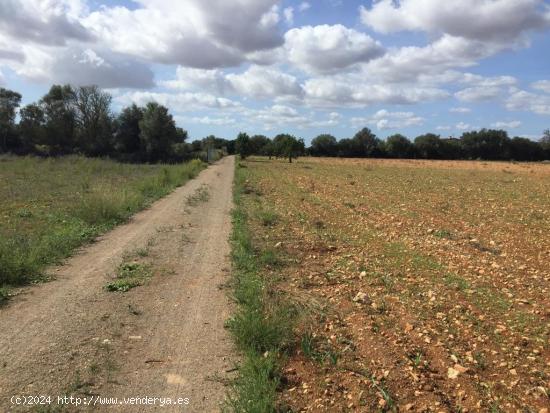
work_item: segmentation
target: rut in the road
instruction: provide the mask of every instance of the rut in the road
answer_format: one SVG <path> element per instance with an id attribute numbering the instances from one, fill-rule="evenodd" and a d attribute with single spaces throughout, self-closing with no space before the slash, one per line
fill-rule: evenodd
<path id="1" fill-rule="evenodd" d="M 10 396 L 19 394 L 56 396 L 68 392 L 109 397 L 154 397 L 189 398 L 185 411 L 209 412 L 218 410 L 225 393 L 224 384 L 232 365 L 232 344 L 222 325 L 229 315 L 229 301 L 223 287 L 228 280 L 230 219 L 234 157 L 227 157 L 201 173 L 198 177 L 155 204 L 149 209 L 134 216 L 130 223 L 117 228 L 69 260 L 66 265 L 51 270 L 57 276 L 55 281 L 32 288 L 0 311 L 1 334 L 0 339 L 0 411 L 27 411 L 10 405 Z M 131 252 L 149 245 L 148 259 L 155 274 L 148 283 L 124 294 L 106 292 L 104 287 L 118 266 Z M 152 406 L 96 406 L 92 411 L 150 411 Z M 204 190 L 192 202 L 188 202 L 200 187 L 207 188 L 207 197 Z M 163 411 L 182 411 L 181 406 L 172 408 L 163 407 Z"/>

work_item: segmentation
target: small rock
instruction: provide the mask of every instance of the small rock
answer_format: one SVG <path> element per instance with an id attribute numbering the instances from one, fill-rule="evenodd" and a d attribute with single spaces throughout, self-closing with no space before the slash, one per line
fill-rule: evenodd
<path id="1" fill-rule="evenodd" d="M 358 292 L 354 298 L 353 299 L 354 302 L 357 302 L 364 303 L 369 300 L 368 299 L 367 294 L 363 292 Z"/>
<path id="2" fill-rule="evenodd" d="M 280 242 L 282 241 L 278 242 L 275 244 L 275 248 L 280 248 L 282 246 L 282 242 Z"/>

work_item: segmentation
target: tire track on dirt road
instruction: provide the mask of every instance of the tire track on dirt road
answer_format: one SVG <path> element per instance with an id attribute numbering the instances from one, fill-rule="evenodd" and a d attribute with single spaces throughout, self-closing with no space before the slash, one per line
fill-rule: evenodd
<path id="1" fill-rule="evenodd" d="M 230 265 L 228 240 L 231 232 L 232 185 L 234 169 L 234 157 L 226 157 L 174 192 L 133 217 L 130 222 L 113 230 L 79 252 L 62 266 L 50 270 L 57 279 L 28 289 L 0 311 L 0 411 L 29 411 L 29 407 L 14 406 L 9 402 L 12 395 L 51 395 L 74 394 L 91 397 L 152 397 L 189 398 L 189 404 L 182 406 L 96 406 L 92 408 L 68 406 L 63 411 L 190 411 L 203 412 L 218 411 L 226 390 L 224 385 L 235 359 L 231 340 L 223 325 L 232 310 L 224 288 L 228 278 Z M 147 259 L 155 273 L 147 284 L 124 293 L 110 293 L 104 289 L 118 266 L 130 252 L 147 246 L 149 250 Z M 202 189 L 209 192 L 199 200 L 189 203 Z"/>

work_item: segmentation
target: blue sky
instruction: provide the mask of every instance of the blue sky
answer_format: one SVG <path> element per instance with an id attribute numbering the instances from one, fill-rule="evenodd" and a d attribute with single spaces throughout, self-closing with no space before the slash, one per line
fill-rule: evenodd
<path id="1" fill-rule="evenodd" d="M 343 0 L 292 1 L 260 0 L 150 0 L 130 1 L 70 0 L 2 0 L 0 7 L 0 85 L 22 92 L 24 104 L 39 100 L 52 83 L 97 84 L 111 91 L 115 110 L 133 102 L 142 104 L 154 99 L 170 108 L 177 122 L 194 139 L 213 134 L 231 139 L 240 131 L 270 135 L 288 131 L 309 141 L 319 133 L 331 133 L 339 138 L 350 137 L 360 128 L 367 126 L 382 138 L 398 132 L 412 138 L 427 131 L 457 137 L 464 131 L 484 127 L 505 129 L 512 135 L 538 139 L 550 124 L 550 4 L 542 0 L 396 0 L 367 1 Z"/>

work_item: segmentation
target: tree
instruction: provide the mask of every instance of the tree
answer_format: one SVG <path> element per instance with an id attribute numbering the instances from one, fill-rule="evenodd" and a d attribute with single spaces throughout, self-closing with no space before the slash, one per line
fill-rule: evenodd
<path id="1" fill-rule="evenodd" d="M 271 140 L 265 136 L 263 135 L 255 135 L 250 138 L 250 150 L 252 154 L 259 155 L 266 155 L 265 150 L 266 146 L 270 144 Z"/>
<path id="2" fill-rule="evenodd" d="M 400 134 L 396 134 L 387 138 L 385 147 L 387 155 L 392 158 L 413 158 L 415 153 L 415 149 L 413 144 L 404 136 Z"/>
<path id="3" fill-rule="evenodd" d="M 172 116 L 169 112 L 167 108 L 155 102 L 148 102 L 143 113 L 143 117 L 139 122 L 141 146 L 143 149 L 146 160 L 150 162 L 166 161 L 170 158 L 172 146 L 177 141 L 178 135 L 175 123 Z"/>
<path id="4" fill-rule="evenodd" d="M 382 141 L 376 137 L 376 135 L 368 128 L 364 128 L 357 132 L 351 141 L 351 156 L 362 157 L 378 157 L 382 155 Z"/>
<path id="5" fill-rule="evenodd" d="M 414 144 L 416 152 L 421 158 L 428 159 L 441 159 L 443 156 L 443 144 L 439 136 L 432 133 L 426 133 L 428 134 L 421 135 L 415 138 Z"/>
<path id="6" fill-rule="evenodd" d="M 288 158 L 290 164 L 292 163 L 292 159 L 294 159 L 301 155 L 305 152 L 305 145 L 303 139 L 298 139 L 292 135 L 286 134 L 281 134 L 276 136 L 273 140 L 276 155 L 282 157 Z"/>
<path id="7" fill-rule="evenodd" d="M 0 152 L 5 152 L 17 146 L 17 135 L 15 125 L 15 121 L 16 113 L 21 101 L 22 96 L 18 93 L 4 88 L 0 88 Z"/>
<path id="8" fill-rule="evenodd" d="M 494 130 L 482 129 L 479 131 L 466 132 L 462 135 L 461 140 L 462 146 L 465 152 L 465 155 L 471 159 L 500 160 L 510 159 L 510 140 L 506 131 L 502 130 Z"/>
<path id="9" fill-rule="evenodd" d="M 337 156 L 337 141 L 335 137 L 329 134 L 322 134 L 315 137 L 312 141 L 310 150 L 312 156 Z"/>
<path id="10" fill-rule="evenodd" d="M 240 133 L 239 133 L 235 142 L 235 151 L 239 154 L 241 159 L 246 159 L 250 154 L 251 156 L 251 151 L 250 138 L 248 134 L 242 132 Z"/>
<path id="11" fill-rule="evenodd" d="M 116 130 L 114 140 L 114 147 L 116 151 L 125 154 L 139 154 L 142 152 L 140 146 L 140 129 L 139 122 L 143 119 L 144 109 L 139 107 L 135 104 L 132 105 L 123 109 L 119 115 L 116 122 Z"/>
<path id="12" fill-rule="evenodd" d="M 33 103 L 23 107 L 20 111 L 20 116 L 19 129 L 23 150 L 25 152 L 37 151 L 37 146 L 46 144 L 45 114 L 41 106 L 35 103 Z"/>
<path id="13" fill-rule="evenodd" d="M 543 137 L 541 138 L 540 143 L 539 143 L 545 153 L 545 157 L 546 159 L 550 159 L 550 129 L 546 129 L 543 133 Z"/>
<path id="14" fill-rule="evenodd" d="M 75 92 L 70 85 L 53 85 L 45 96 L 41 99 L 39 103 L 43 110 L 45 115 L 45 143 L 48 147 L 47 152 L 52 155 L 65 154 L 74 152 L 77 146 L 76 141 L 76 120 L 75 101 L 76 97 Z"/>
<path id="15" fill-rule="evenodd" d="M 544 159 L 544 151 L 541 145 L 529 139 L 520 137 L 514 137 L 510 143 L 510 154 L 511 158 L 517 161 L 539 161 Z"/>
<path id="16" fill-rule="evenodd" d="M 83 86 L 76 89 L 75 94 L 75 116 L 77 127 L 79 146 L 87 156 L 104 156 L 110 154 L 113 148 L 113 124 L 110 106 L 112 101 L 112 96 L 96 86 Z"/>

